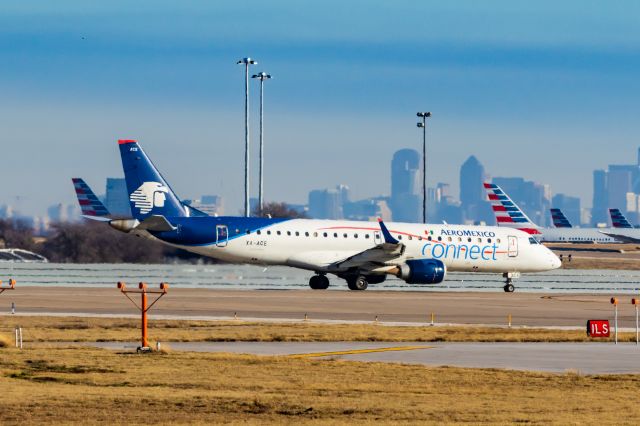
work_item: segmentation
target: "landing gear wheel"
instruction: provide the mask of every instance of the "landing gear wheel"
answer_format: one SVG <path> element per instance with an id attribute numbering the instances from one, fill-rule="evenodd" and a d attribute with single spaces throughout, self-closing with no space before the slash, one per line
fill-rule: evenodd
<path id="1" fill-rule="evenodd" d="M 329 286 L 329 279 L 324 275 L 315 275 L 311 277 L 309 281 L 309 285 L 312 289 L 317 290 L 323 290 L 328 288 Z"/>
<path id="2" fill-rule="evenodd" d="M 511 280 L 507 280 L 507 282 L 504 287 L 504 291 L 510 293 L 514 292 L 515 288 L 516 287 L 512 284 Z"/>
<path id="3" fill-rule="evenodd" d="M 350 290 L 361 291 L 365 290 L 368 286 L 367 278 L 361 275 L 356 277 L 348 279 L 347 281 L 348 287 Z"/>

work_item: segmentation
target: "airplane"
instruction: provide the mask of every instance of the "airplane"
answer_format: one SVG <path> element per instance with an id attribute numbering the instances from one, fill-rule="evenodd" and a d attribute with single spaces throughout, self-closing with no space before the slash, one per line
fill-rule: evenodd
<path id="1" fill-rule="evenodd" d="M 557 208 L 551 208 L 550 211 L 554 226 L 554 227 L 559 228 L 571 228 L 573 227 L 571 223 L 568 219 L 564 214 L 561 209 Z"/>
<path id="2" fill-rule="evenodd" d="M 629 229 L 634 228 L 621 211 L 620 209 L 609 208 L 609 211 L 613 227 L 618 228 Z"/>
<path id="3" fill-rule="evenodd" d="M 521 230 L 537 237 L 541 242 L 572 243 L 619 243 L 623 241 L 620 230 L 615 231 L 613 228 L 583 228 L 567 227 L 543 228 L 534 223 L 520 208 L 498 185 L 484 182 L 484 187 L 488 193 L 488 198 L 492 205 L 498 227 L 507 227 Z"/>
<path id="4" fill-rule="evenodd" d="M 196 212 L 180 200 L 135 140 L 118 140 L 133 218 L 127 219 L 110 218 L 82 184 L 78 202 L 86 205 L 84 218 L 106 222 L 117 230 L 152 239 L 164 244 L 227 262 L 266 265 L 282 265 L 308 270 L 314 273 L 308 284 L 313 289 L 327 289 L 330 285 L 328 273 L 344 279 L 350 290 L 365 290 L 369 284 L 381 284 L 391 274 L 410 284 L 438 284 L 444 280 L 448 271 L 501 273 L 505 279 L 504 291 L 514 292 L 513 279 L 522 273 L 549 271 L 560 267 L 561 263 L 557 256 L 525 231 L 495 227 L 440 224 L 394 223 L 356 221 L 222 216 L 216 217 Z"/>

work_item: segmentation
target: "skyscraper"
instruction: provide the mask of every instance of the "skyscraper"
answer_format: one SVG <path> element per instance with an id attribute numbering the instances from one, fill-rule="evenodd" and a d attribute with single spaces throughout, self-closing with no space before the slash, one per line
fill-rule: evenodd
<path id="1" fill-rule="evenodd" d="M 309 214 L 312 218 L 321 219 L 344 219 L 343 206 L 344 204 L 349 201 L 349 188 L 345 185 L 339 185 L 334 189 L 314 190 L 309 193 Z"/>
<path id="2" fill-rule="evenodd" d="M 483 165 L 479 161 L 476 157 L 472 155 L 462 165 L 460 171 L 460 197 L 461 205 L 464 221 L 477 223 L 481 222 L 488 223 L 492 223 L 494 219 L 490 204 L 486 201 L 487 197 L 482 183 L 487 179 Z"/>
<path id="3" fill-rule="evenodd" d="M 105 206 L 111 215 L 119 217 L 131 217 L 131 213 L 129 201 L 129 196 L 127 190 L 125 178 L 107 178 L 106 183 Z"/>
<path id="4" fill-rule="evenodd" d="M 416 150 L 410 149 L 402 149 L 395 152 L 391 164 L 391 194 L 390 205 L 394 221 L 407 222 L 419 222 L 421 217 L 421 200 L 418 194 L 421 187 L 419 178 L 421 170 L 420 165 L 421 156 Z"/>
<path id="5" fill-rule="evenodd" d="M 483 183 L 485 179 L 485 173 L 484 168 L 475 156 L 471 155 L 462 165 L 460 171 L 460 200 L 463 206 L 477 204 L 477 203 L 486 199 Z"/>
<path id="6" fill-rule="evenodd" d="M 592 215 L 592 225 L 596 225 L 599 223 L 608 223 L 608 214 L 607 210 L 609 205 L 607 187 L 607 172 L 604 170 L 594 170 L 593 175 L 593 195 L 591 217 Z"/>

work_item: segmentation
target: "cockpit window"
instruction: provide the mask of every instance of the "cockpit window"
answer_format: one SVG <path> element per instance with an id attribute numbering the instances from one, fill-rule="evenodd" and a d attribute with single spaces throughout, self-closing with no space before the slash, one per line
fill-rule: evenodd
<path id="1" fill-rule="evenodd" d="M 529 239 L 529 243 L 532 244 L 540 244 L 540 242 L 536 239 L 534 237 L 530 237 Z"/>

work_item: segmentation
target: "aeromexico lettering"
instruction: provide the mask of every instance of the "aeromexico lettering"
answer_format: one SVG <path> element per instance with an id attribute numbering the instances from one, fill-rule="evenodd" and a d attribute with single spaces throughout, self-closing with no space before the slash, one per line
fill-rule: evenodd
<path id="1" fill-rule="evenodd" d="M 495 232 L 488 231 L 468 230 L 461 230 L 441 229 L 441 235 L 454 236 L 459 236 L 482 237 L 487 237 L 491 238 L 495 237 Z"/>
<path id="2" fill-rule="evenodd" d="M 496 261 L 496 257 L 498 246 L 496 243 L 483 245 L 460 243 L 457 244 L 433 241 L 424 245 L 422 251 L 422 255 L 436 259 L 456 259 L 473 260 Z M 441 235 L 450 236 L 480 237 L 491 238 L 495 238 L 495 232 L 490 231 L 468 230 L 463 230 L 441 229 Z"/>

